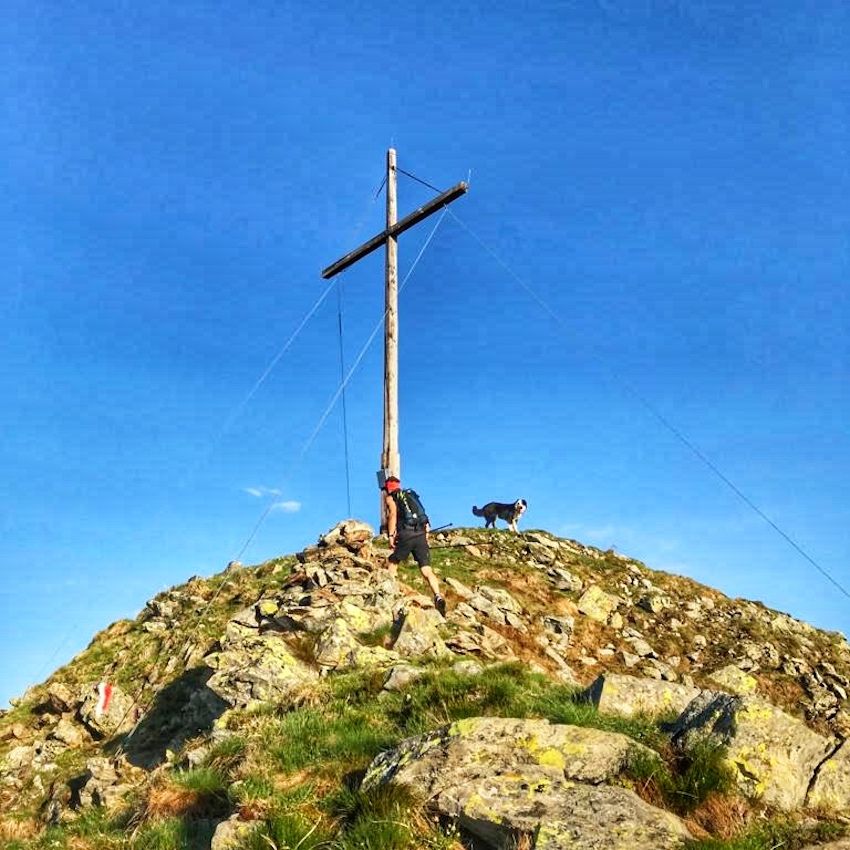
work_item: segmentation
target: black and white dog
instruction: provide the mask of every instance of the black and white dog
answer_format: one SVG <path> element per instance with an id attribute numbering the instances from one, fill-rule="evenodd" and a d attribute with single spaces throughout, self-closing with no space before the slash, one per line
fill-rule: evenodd
<path id="1" fill-rule="evenodd" d="M 496 528 L 496 519 L 500 519 L 506 522 L 514 533 L 518 532 L 516 523 L 527 509 L 527 502 L 522 498 L 513 503 L 505 503 L 491 502 L 486 504 L 481 508 L 473 506 L 472 511 L 474 515 L 485 518 L 485 528 L 490 527 Z"/>

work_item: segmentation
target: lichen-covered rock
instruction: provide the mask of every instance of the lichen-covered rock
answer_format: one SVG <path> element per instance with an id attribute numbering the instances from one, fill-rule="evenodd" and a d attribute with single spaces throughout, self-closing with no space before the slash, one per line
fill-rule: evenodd
<path id="1" fill-rule="evenodd" d="M 455 818 L 461 827 L 478 837 L 486 846 L 495 850 L 522 845 L 516 840 L 526 835 L 536 850 L 675 850 L 691 837 L 681 820 L 674 815 L 650 805 L 625 787 L 593 786 L 570 782 L 530 783 L 517 776 L 497 776 L 485 781 L 475 782 L 443 792 L 436 798 L 434 808 L 443 815 Z"/>
<path id="2" fill-rule="evenodd" d="M 529 779 L 566 779 L 596 783 L 607 781 L 621 773 L 633 755 L 639 753 L 646 759 L 660 759 L 653 751 L 622 734 L 563 724 L 551 724 L 545 720 L 490 717 L 475 717 L 458 721 L 428 733 L 405 740 L 394 749 L 378 756 L 369 767 L 363 782 L 364 789 L 393 780 L 412 787 L 427 799 L 446 786 L 476 777 L 519 771 Z"/>
<path id="3" fill-rule="evenodd" d="M 535 847 L 622 850 L 656 850 L 677 847 L 688 834 L 679 819 L 644 802 L 626 788 L 599 785 L 619 775 L 637 753 L 648 759 L 661 760 L 654 752 L 623 735 L 568 725 L 553 725 L 544 720 L 480 717 L 462 720 L 402 743 L 396 748 L 377 757 L 368 768 L 362 787 L 366 790 L 389 782 L 407 785 L 438 814 L 453 818 L 491 847 L 503 847 L 519 834 L 538 835 Z"/>
<path id="4" fill-rule="evenodd" d="M 215 672 L 206 683 L 207 689 L 227 703 L 231 708 L 244 707 L 255 703 L 277 700 L 316 678 L 318 673 L 295 657 L 283 638 L 276 633 L 260 634 L 255 633 L 251 636 L 228 642 L 222 651 L 205 659 L 207 663 Z"/>
<path id="5" fill-rule="evenodd" d="M 726 761 L 733 770 L 738 784 L 743 793 L 782 810 L 793 810 L 804 804 L 808 786 L 816 768 L 834 746 L 833 742 L 812 731 L 802 723 L 769 703 L 754 697 L 743 697 L 703 692 L 690 704 L 677 721 L 673 731 L 674 742 L 687 744 L 698 738 L 708 737 L 727 747 Z"/>
<path id="6" fill-rule="evenodd" d="M 758 686 L 757 680 L 735 665 L 731 664 L 709 674 L 708 678 L 719 685 L 721 690 L 728 693 L 743 696 L 752 695 L 756 693 Z"/>
<path id="7" fill-rule="evenodd" d="M 248 835 L 256 829 L 256 823 L 239 820 L 238 816 L 234 816 L 217 824 L 210 842 L 210 850 L 235 850 L 243 846 Z"/>
<path id="8" fill-rule="evenodd" d="M 808 806 L 843 814 L 850 812 L 850 741 L 844 741 L 832 755 L 821 765 L 811 786 L 806 801 Z"/>
<path id="9" fill-rule="evenodd" d="M 682 684 L 648 678 L 609 673 L 601 674 L 591 685 L 586 692 L 587 698 L 603 713 L 610 713 L 628 717 L 638 714 L 653 716 L 679 715 L 693 699 L 701 693 L 699 689 Z"/>
<path id="10" fill-rule="evenodd" d="M 344 669 L 356 667 L 357 661 L 357 653 L 361 646 L 345 619 L 338 617 L 321 633 L 316 642 L 314 655 L 316 663 L 323 667 L 335 669 Z"/>
<path id="11" fill-rule="evenodd" d="M 435 622 L 426 611 L 418 607 L 411 607 L 404 613 L 404 618 L 393 648 L 395 652 L 404 657 L 413 657 L 426 656 L 437 657 L 451 655 L 451 651 L 440 636 Z"/>
<path id="12" fill-rule="evenodd" d="M 600 623 L 606 623 L 609 617 L 618 607 L 620 600 L 616 597 L 604 591 L 597 585 L 592 585 L 582 594 L 577 606 L 580 613 Z"/>

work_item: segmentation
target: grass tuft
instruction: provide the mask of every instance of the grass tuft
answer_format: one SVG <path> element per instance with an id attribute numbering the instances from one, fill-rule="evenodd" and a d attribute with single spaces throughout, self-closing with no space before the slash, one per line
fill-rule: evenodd
<path id="1" fill-rule="evenodd" d="M 671 763 L 659 761 L 636 749 L 623 776 L 633 783 L 636 791 L 642 798 L 653 804 L 670 810 L 680 815 L 686 815 L 706 804 L 709 797 L 729 794 L 734 786 L 733 774 L 725 763 L 725 749 L 708 741 L 700 741 L 687 751 L 676 755 Z"/>

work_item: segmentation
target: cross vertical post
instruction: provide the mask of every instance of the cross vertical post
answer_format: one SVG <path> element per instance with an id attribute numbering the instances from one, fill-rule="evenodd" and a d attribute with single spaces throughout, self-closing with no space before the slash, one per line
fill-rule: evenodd
<path id="1" fill-rule="evenodd" d="M 320 276 L 327 280 L 379 248 L 385 245 L 385 298 L 383 443 L 381 457 L 381 470 L 388 476 L 400 477 L 400 459 L 398 405 L 398 353 L 399 337 L 398 314 L 398 263 L 397 244 L 398 236 L 422 220 L 465 194 L 469 188 L 467 182 L 461 182 L 424 204 L 401 220 L 397 220 L 397 178 L 396 151 L 391 148 L 387 151 L 386 200 L 386 229 L 323 270 Z M 381 530 L 386 530 L 385 504 L 382 496 L 380 503 Z"/>
<path id="2" fill-rule="evenodd" d="M 386 474 L 400 478 L 399 422 L 398 415 L 398 256 L 397 237 L 390 235 L 392 228 L 397 222 L 397 194 L 396 151 L 390 147 L 387 154 L 386 195 L 386 229 L 387 233 L 385 257 L 385 312 L 383 448 L 381 458 L 381 468 Z M 381 529 L 386 527 L 386 506 L 382 496 L 380 502 Z"/>

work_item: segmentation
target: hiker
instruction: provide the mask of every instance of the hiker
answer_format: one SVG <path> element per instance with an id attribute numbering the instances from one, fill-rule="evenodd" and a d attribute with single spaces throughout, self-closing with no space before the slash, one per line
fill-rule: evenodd
<path id="1" fill-rule="evenodd" d="M 446 616 L 446 603 L 440 592 L 438 581 L 430 565 L 430 550 L 428 541 L 429 521 L 417 493 L 411 489 L 402 490 L 400 480 L 392 475 L 385 479 L 384 487 L 387 515 L 387 528 L 390 544 L 394 548 L 388 559 L 390 574 L 394 579 L 397 575 L 398 564 L 405 561 L 412 552 L 423 577 L 427 582 L 434 596 L 434 605 L 441 615 Z"/>

